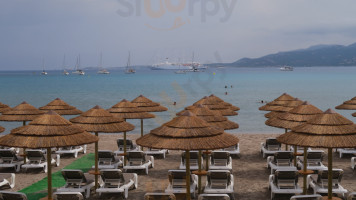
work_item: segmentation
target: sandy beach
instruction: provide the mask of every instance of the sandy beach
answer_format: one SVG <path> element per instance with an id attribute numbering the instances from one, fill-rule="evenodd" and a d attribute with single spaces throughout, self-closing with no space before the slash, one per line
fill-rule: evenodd
<path id="1" fill-rule="evenodd" d="M 235 178 L 234 182 L 235 198 L 240 200 L 259 199 L 270 199 L 270 192 L 268 189 L 268 179 L 270 171 L 266 166 L 266 159 L 263 159 L 260 153 L 260 143 L 265 141 L 266 138 L 275 137 L 279 134 L 242 134 L 240 133 L 235 135 L 240 138 L 240 148 L 241 154 L 240 158 L 233 158 L 233 174 Z M 180 161 L 180 151 L 170 151 L 165 159 L 159 158 L 155 158 L 155 167 L 149 171 L 149 175 L 145 175 L 139 172 L 138 184 L 138 188 L 129 192 L 129 199 L 143 199 L 144 194 L 148 192 L 163 192 L 168 184 L 168 178 L 167 173 L 169 169 L 178 169 Z M 334 168 L 340 168 L 344 170 L 344 175 L 341 184 L 350 192 L 356 192 L 356 187 L 355 180 L 356 176 L 355 172 L 350 167 L 350 155 L 340 159 L 338 155 L 334 152 L 333 159 Z M 18 191 L 46 177 L 45 173 L 33 171 L 26 173 L 22 172 L 16 174 L 16 186 L 10 191 Z M 99 150 L 117 150 L 116 140 L 122 136 L 122 134 L 100 134 Z M 61 159 L 61 165 L 58 167 L 53 167 L 53 172 L 60 170 L 75 160 L 73 157 L 66 156 Z M 107 195 L 100 197 L 94 195 L 89 199 L 121 199 L 114 195 Z M 88 145 L 88 152 L 94 152 L 94 144 Z M 129 134 L 128 138 L 135 139 L 140 136 L 137 134 Z M 327 156 L 325 155 L 323 163 L 327 166 Z M 206 177 L 202 177 L 202 182 L 204 187 L 206 181 Z M 299 177 L 299 184 L 302 188 L 302 177 Z M 83 157 L 82 153 L 77 157 Z"/>

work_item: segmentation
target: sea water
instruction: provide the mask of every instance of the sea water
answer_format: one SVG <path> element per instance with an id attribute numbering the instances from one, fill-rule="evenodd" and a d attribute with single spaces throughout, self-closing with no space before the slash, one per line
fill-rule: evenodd
<path id="1" fill-rule="evenodd" d="M 214 94 L 226 101 L 241 108 L 238 116 L 227 117 L 240 125 L 239 129 L 227 132 L 250 133 L 282 133 L 284 130 L 267 126 L 265 124 L 266 119 L 263 111 L 259 111 L 258 107 L 262 106 L 261 100 L 266 101 L 271 101 L 285 92 L 302 100 L 307 101 L 323 110 L 334 107 L 356 96 L 356 67 L 295 67 L 293 71 L 281 71 L 277 68 L 270 67 L 260 68 L 237 68 L 227 67 L 225 68 L 211 68 L 203 72 L 193 72 L 185 74 L 175 74 L 174 71 L 164 70 L 137 69 L 136 74 L 126 74 L 121 70 L 112 71 L 109 75 L 98 74 L 94 71 L 87 71 L 84 76 L 71 74 L 67 76 L 62 75 L 60 71 L 49 71 L 45 77 L 38 72 L 22 71 L 0 72 L 0 102 L 13 107 L 25 101 L 36 107 L 43 106 L 58 97 L 81 110 L 85 111 L 97 105 L 107 109 L 123 99 L 132 100 L 141 94 L 154 101 L 166 106 L 169 110 L 165 112 L 154 113 L 157 118 L 144 120 L 144 134 L 175 117 L 175 113 L 180 111 L 205 96 Z M 0 122 L 0 125 L 7 129 L 3 134 L 8 134 L 11 129 L 22 125 L 22 122 Z M 336 110 L 341 114 L 352 121 L 356 121 L 351 115 L 354 111 Z M 132 133 L 140 133 L 140 120 L 127 120 L 137 127 Z M 68 119 L 76 116 L 64 116 Z"/>

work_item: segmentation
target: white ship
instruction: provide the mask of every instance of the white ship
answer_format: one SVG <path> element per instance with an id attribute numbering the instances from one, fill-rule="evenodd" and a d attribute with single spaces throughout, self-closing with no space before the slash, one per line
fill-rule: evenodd
<path id="1" fill-rule="evenodd" d="M 294 70 L 293 67 L 289 66 L 284 66 L 279 69 L 282 71 L 293 71 Z"/>
<path id="2" fill-rule="evenodd" d="M 200 70 L 207 69 L 207 66 L 205 66 L 202 64 L 198 62 L 170 62 L 167 57 L 165 62 L 164 62 L 153 64 L 151 67 L 152 70 L 188 70 L 186 71 Z"/>

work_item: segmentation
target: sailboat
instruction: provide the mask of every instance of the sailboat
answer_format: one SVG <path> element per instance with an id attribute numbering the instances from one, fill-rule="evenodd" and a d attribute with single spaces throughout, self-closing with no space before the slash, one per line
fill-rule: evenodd
<path id="1" fill-rule="evenodd" d="M 66 57 L 64 54 L 63 63 L 63 75 L 69 75 L 69 73 L 70 72 L 66 71 L 65 67 L 66 69 L 65 61 Z"/>
<path id="2" fill-rule="evenodd" d="M 197 66 L 195 62 L 194 64 L 194 53 L 193 51 L 192 58 L 192 62 L 191 67 L 193 67 L 189 70 L 187 71 L 190 72 L 200 72 L 199 68 Z"/>
<path id="3" fill-rule="evenodd" d="M 100 55 L 100 59 L 99 68 L 100 70 L 96 73 L 101 74 L 110 74 L 110 72 L 102 67 L 102 53 Z"/>
<path id="4" fill-rule="evenodd" d="M 48 74 L 45 70 L 45 68 L 44 70 L 45 66 L 44 57 L 43 59 L 42 65 L 43 71 L 42 69 L 41 75 L 47 75 Z"/>
<path id="5" fill-rule="evenodd" d="M 173 73 L 178 74 L 186 74 L 186 71 L 185 70 L 181 70 L 182 63 L 179 61 L 178 66 L 179 64 L 179 70 L 178 70 Z"/>
<path id="6" fill-rule="evenodd" d="M 131 66 L 130 59 L 130 51 L 129 53 L 127 65 L 125 71 L 126 74 L 134 74 L 136 72 L 135 69 L 134 70 Z"/>
<path id="7" fill-rule="evenodd" d="M 79 69 L 80 65 L 80 54 L 77 58 L 77 61 L 75 67 L 75 71 L 72 72 L 72 74 L 83 75 L 85 75 L 85 72 L 83 70 Z"/>

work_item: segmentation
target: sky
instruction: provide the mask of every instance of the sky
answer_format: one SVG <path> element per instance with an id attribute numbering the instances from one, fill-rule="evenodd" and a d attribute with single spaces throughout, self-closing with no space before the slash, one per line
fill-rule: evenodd
<path id="1" fill-rule="evenodd" d="M 41 70 L 43 59 L 47 70 L 63 68 L 63 59 L 65 54 L 65 62 L 68 68 L 73 68 L 80 53 L 82 67 L 98 66 L 100 53 L 103 54 L 103 67 L 116 67 L 125 66 L 130 52 L 132 65 L 150 65 L 168 58 L 172 61 L 181 61 L 190 62 L 194 51 L 194 60 L 204 63 L 225 62 L 232 62 L 245 57 L 254 58 L 277 52 L 306 48 L 313 45 L 324 44 L 335 44 L 348 45 L 356 42 L 356 1 L 352 0 L 241 0 L 50 0 L 0 0 L 0 70 Z"/>

